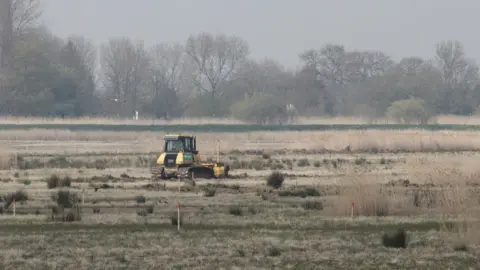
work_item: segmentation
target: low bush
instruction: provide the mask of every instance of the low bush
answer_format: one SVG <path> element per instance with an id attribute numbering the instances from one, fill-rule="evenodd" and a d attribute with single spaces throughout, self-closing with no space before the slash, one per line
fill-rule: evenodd
<path id="1" fill-rule="evenodd" d="M 275 171 L 274 170 L 267 178 L 267 186 L 273 187 L 273 188 L 277 189 L 282 187 L 284 180 L 284 176 L 281 172 Z"/>
<path id="2" fill-rule="evenodd" d="M 300 159 L 299 159 L 297 163 L 297 166 L 300 167 L 305 167 L 310 166 L 310 163 L 308 159 L 304 158 Z"/>
<path id="3" fill-rule="evenodd" d="M 146 201 L 146 197 L 142 195 L 138 195 L 135 197 L 135 201 L 138 203 L 145 203 Z"/>
<path id="4" fill-rule="evenodd" d="M 306 210 L 323 210 L 324 208 L 323 203 L 320 201 L 307 201 L 302 204 L 302 207 Z"/>
<path id="5" fill-rule="evenodd" d="M 47 180 L 47 186 L 50 190 L 51 189 L 59 187 L 70 187 L 71 185 L 72 179 L 68 176 L 64 176 L 66 177 L 62 178 L 55 174 L 52 174 Z"/>
<path id="6" fill-rule="evenodd" d="M 28 199 L 28 195 L 25 191 L 21 190 L 17 190 L 16 192 L 10 193 L 5 196 L 4 197 L 5 205 L 4 203 L 4 208 L 7 209 L 13 202 L 14 199 L 16 203 L 17 202 L 21 202 L 29 200 Z"/>
<path id="7" fill-rule="evenodd" d="M 310 197 L 316 197 L 321 196 L 321 193 L 316 188 L 310 187 L 306 187 L 308 188 L 294 188 L 290 189 L 282 190 L 278 192 L 278 195 L 282 197 L 303 197 L 301 198 Z"/>
<path id="8" fill-rule="evenodd" d="M 397 231 L 391 234 L 385 233 L 382 237 L 382 242 L 383 246 L 387 247 L 396 248 L 406 248 L 407 246 L 407 235 L 405 230 L 403 229 L 398 229 Z"/>
<path id="9" fill-rule="evenodd" d="M 212 188 L 207 188 L 204 192 L 204 196 L 207 197 L 214 197 L 216 193 L 216 189 Z"/>
<path id="10" fill-rule="evenodd" d="M 78 203 L 79 203 L 79 198 L 77 194 L 69 191 L 70 190 L 59 190 L 58 192 L 54 193 L 51 197 L 53 201 L 57 203 L 57 205 L 62 207 L 65 208 L 71 208 Z"/>
<path id="11" fill-rule="evenodd" d="M 229 213 L 232 215 L 238 216 L 242 216 L 243 214 L 243 210 L 240 206 L 234 205 L 229 208 Z"/>

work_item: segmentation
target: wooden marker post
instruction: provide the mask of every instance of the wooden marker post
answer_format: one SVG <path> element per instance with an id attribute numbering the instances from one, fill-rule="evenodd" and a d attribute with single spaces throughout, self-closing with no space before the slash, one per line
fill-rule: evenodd
<path id="1" fill-rule="evenodd" d="M 181 223 L 180 218 L 180 204 L 178 201 L 177 208 L 177 229 L 179 233 L 180 231 L 180 221 Z"/>
<path id="2" fill-rule="evenodd" d="M 354 208 L 355 204 L 353 200 L 351 203 L 351 218 L 353 218 L 354 214 Z"/>
<path id="3" fill-rule="evenodd" d="M 16 214 L 16 200 L 14 197 L 13 202 L 13 216 L 17 215 Z"/>

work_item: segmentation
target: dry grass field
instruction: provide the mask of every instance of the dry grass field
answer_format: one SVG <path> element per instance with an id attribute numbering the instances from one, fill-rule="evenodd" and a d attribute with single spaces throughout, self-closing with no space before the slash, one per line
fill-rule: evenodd
<path id="1" fill-rule="evenodd" d="M 185 118 L 169 120 L 169 121 L 147 118 L 140 116 L 139 120 L 129 119 L 117 117 L 93 117 L 69 118 L 53 118 L 31 117 L 18 117 L 14 116 L 0 117 L 0 124 L 102 124 L 100 125 L 117 124 L 154 125 L 177 124 L 188 124 L 192 125 L 203 124 L 243 124 L 245 123 L 237 119 L 221 118 Z M 299 117 L 296 124 L 370 124 L 374 123 L 381 124 L 393 123 L 388 119 L 368 119 L 364 117 L 341 117 Z M 441 124 L 480 125 L 480 116 L 467 116 L 445 115 L 435 116 L 434 122 Z"/>
<path id="2" fill-rule="evenodd" d="M 383 131 L 279 132 L 196 134 L 201 152 L 213 158 L 216 139 L 221 141 L 222 160 L 230 162 L 232 169 L 230 179 L 205 180 L 197 179 L 195 187 L 176 181 L 150 181 L 149 166 L 162 147 L 162 133 L 75 132 L 45 130 L 1 131 L 0 182 L 2 188 L 0 236 L 4 248 L 0 250 L 0 268 L 11 269 L 318 269 L 479 269 L 480 241 L 480 166 L 480 134 L 473 132 Z M 181 203 L 181 231 L 177 232 L 176 206 Z M 406 233 L 405 247 L 401 235 L 390 237 L 402 228 Z M 73 202 L 79 203 L 61 213 L 62 206 Z M 13 197 L 17 201 L 13 216 Z"/>

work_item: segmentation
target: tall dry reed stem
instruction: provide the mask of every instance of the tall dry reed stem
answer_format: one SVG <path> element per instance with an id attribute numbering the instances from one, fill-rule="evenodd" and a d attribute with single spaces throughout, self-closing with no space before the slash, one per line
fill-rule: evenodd
<path id="1" fill-rule="evenodd" d="M 401 215 L 409 215 L 415 210 L 410 199 L 405 196 L 405 190 L 401 189 L 390 188 L 378 185 L 379 177 L 367 177 L 360 175 L 350 174 L 344 179 L 345 183 L 339 189 L 339 196 L 335 196 L 331 201 L 331 207 L 325 211 L 329 214 L 347 216 L 352 214 L 352 208 L 354 216 L 378 216 Z"/>
<path id="2" fill-rule="evenodd" d="M 480 200 L 477 195 L 480 190 L 478 184 L 480 169 L 469 166 L 461 167 L 456 167 L 444 165 L 444 167 L 431 166 L 429 171 L 425 171 L 421 174 L 415 173 L 410 174 L 410 182 L 420 186 L 381 186 L 377 184 L 382 181 L 376 177 L 354 174 L 350 174 L 345 178 L 346 184 L 340 188 L 340 195 L 332 198 L 329 207 L 325 210 L 329 214 L 347 216 L 351 214 L 351 205 L 354 201 L 354 216 L 407 216 L 419 214 L 425 214 L 439 220 L 445 224 L 443 239 L 452 245 L 465 244 L 480 244 Z M 459 222 L 457 226 L 451 227 L 446 225 L 452 221 Z"/>
<path id="3" fill-rule="evenodd" d="M 4 146 L 2 147 L 0 147 L 0 170 L 8 170 L 12 168 L 15 164 L 12 164 L 15 162 L 16 158 L 12 149 L 8 147 Z"/>

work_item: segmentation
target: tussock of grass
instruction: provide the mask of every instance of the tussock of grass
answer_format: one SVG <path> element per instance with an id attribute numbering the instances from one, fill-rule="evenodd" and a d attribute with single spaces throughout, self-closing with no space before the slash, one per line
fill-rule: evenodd
<path id="1" fill-rule="evenodd" d="M 152 205 L 148 205 L 146 208 L 146 212 L 149 214 L 153 214 L 154 210 L 154 206 Z"/>
<path id="2" fill-rule="evenodd" d="M 8 170 L 14 167 L 16 159 L 14 155 L 14 150 L 4 145 L 0 147 L 0 170 Z"/>
<path id="3" fill-rule="evenodd" d="M 335 197 L 332 202 L 333 206 L 330 210 L 335 212 L 336 215 L 351 215 L 353 209 L 353 216 L 388 216 L 393 206 L 403 202 L 396 202 L 397 196 L 393 196 L 386 190 L 381 189 L 378 185 L 365 183 L 359 181 L 355 181 L 353 185 L 341 188 L 339 196 Z"/>
<path id="4" fill-rule="evenodd" d="M 304 158 L 300 159 L 299 159 L 297 163 L 298 168 L 299 167 L 303 167 L 310 166 L 310 163 L 308 159 Z"/>
<path id="5" fill-rule="evenodd" d="M 241 207 L 237 205 L 234 205 L 229 207 L 229 212 L 231 215 L 238 216 L 242 216 L 244 212 L 242 208 L 243 207 Z"/>
<path id="6" fill-rule="evenodd" d="M 81 215 L 77 212 L 70 210 L 65 216 L 65 221 L 68 222 L 80 221 L 81 219 Z"/>
<path id="7" fill-rule="evenodd" d="M 273 187 L 273 188 L 277 189 L 281 187 L 282 187 L 285 178 L 284 176 L 281 172 L 275 171 L 274 170 L 267 178 L 267 186 Z"/>
<path id="8" fill-rule="evenodd" d="M 323 210 L 324 208 L 323 203 L 320 201 L 307 201 L 303 203 L 302 206 L 305 210 Z"/>
<path id="9" fill-rule="evenodd" d="M 52 194 L 51 197 L 52 201 L 56 202 L 58 206 L 60 206 L 64 208 L 71 208 L 80 202 L 79 197 L 76 193 L 72 192 L 69 190 L 58 190 L 57 192 Z"/>
<path id="10" fill-rule="evenodd" d="M 135 197 L 135 201 L 138 203 L 142 203 L 142 204 L 146 202 L 146 197 L 142 195 L 138 195 Z"/>
<path id="11" fill-rule="evenodd" d="M 277 247 L 273 246 L 269 248 L 268 248 L 267 252 L 267 256 L 272 257 L 276 257 L 281 256 L 281 250 Z"/>
<path id="12" fill-rule="evenodd" d="M 141 210 L 137 211 L 137 213 L 138 216 L 143 216 L 144 217 L 148 215 L 146 210 Z"/>
<path id="13" fill-rule="evenodd" d="M 212 188 L 209 188 L 204 191 L 204 196 L 207 197 L 214 197 L 216 193 L 216 189 Z"/>
<path id="14" fill-rule="evenodd" d="M 270 159 L 271 157 L 271 155 L 267 153 L 262 153 L 262 158 L 265 159 Z"/>
<path id="15" fill-rule="evenodd" d="M 382 243 L 385 247 L 398 248 L 406 248 L 407 246 L 407 235 L 405 230 L 404 229 L 400 229 L 393 234 L 389 234 L 385 233 L 382 237 Z"/>
<path id="16" fill-rule="evenodd" d="M 5 197 L 4 195 L 4 208 L 7 209 L 13 203 L 14 199 L 17 204 L 17 202 L 21 202 L 20 203 L 28 200 L 29 198 L 27 193 L 23 190 L 18 190 L 12 193 L 8 193 Z"/>
<path id="17" fill-rule="evenodd" d="M 59 187 L 70 187 L 71 185 L 72 179 L 68 176 L 64 176 L 63 178 L 55 174 L 52 174 L 47 180 L 47 186 L 50 190 L 51 189 Z"/>
<path id="18" fill-rule="evenodd" d="M 321 196 L 321 194 L 319 190 L 315 188 L 311 187 L 307 187 L 303 188 L 291 188 L 283 190 L 280 190 L 278 193 L 279 196 L 284 197 L 303 197 L 301 198 L 310 197 L 316 197 Z"/>

